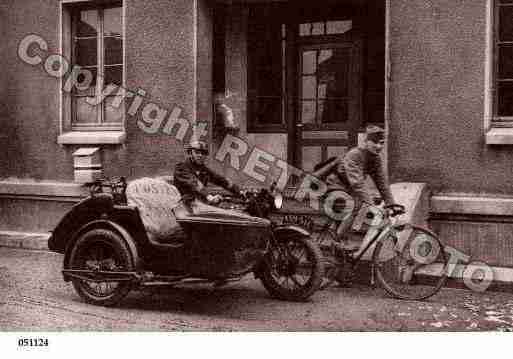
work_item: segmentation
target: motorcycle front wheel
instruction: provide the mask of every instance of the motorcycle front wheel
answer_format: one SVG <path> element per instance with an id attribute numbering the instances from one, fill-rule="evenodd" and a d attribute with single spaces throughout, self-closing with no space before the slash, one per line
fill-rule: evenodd
<path id="1" fill-rule="evenodd" d="M 296 234 L 292 235 L 287 235 L 277 236 L 276 240 L 272 243 L 266 256 L 260 278 L 264 286 L 273 297 L 283 300 L 296 301 L 304 301 L 320 288 L 323 273 L 322 256 L 320 249 L 308 237 Z"/>

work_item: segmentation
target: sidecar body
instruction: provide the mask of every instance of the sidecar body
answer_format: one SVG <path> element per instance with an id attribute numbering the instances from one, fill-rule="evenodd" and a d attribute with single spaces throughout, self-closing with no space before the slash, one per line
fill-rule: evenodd
<path id="1" fill-rule="evenodd" d="M 240 276 L 251 271 L 262 259 L 266 251 L 272 226 L 268 220 L 233 211 L 204 211 L 196 215 L 182 203 L 173 209 L 173 219 L 179 227 L 170 237 L 158 241 L 146 231 L 139 208 L 118 202 L 111 193 L 97 193 L 83 200 L 72 208 L 62 219 L 54 230 L 48 242 L 50 250 L 64 254 L 64 279 L 69 280 L 74 278 L 75 274 L 80 275 L 72 262 L 72 255 L 77 245 L 92 232 L 97 234 L 107 232 L 121 240 L 121 247 L 126 248 L 130 259 L 129 272 L 132 277 L 143 277 L 143 272 L 170 278 L 201 278 L 209 280 L 227 279 Z M 94 243 L 95 238 L 89 240 Z M 92 275 L 92 270 L 87 273 Z"/>

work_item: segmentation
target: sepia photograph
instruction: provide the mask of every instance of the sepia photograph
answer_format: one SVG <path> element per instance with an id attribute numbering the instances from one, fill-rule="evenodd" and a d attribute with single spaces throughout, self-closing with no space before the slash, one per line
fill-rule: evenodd
<path id="1" fill-rule="evenodd" d="M 190 333 L 296 333 L 299 345 L 307 333 L 337 334 L 350 341 L 343 333 L 485 333 L 513 332 L 513 0 L 0 0 L 0 238 L 0 336 L 12 335 L 8 345 L 20 351 L 51 348 L 52 333 L 122 333 Z"/>

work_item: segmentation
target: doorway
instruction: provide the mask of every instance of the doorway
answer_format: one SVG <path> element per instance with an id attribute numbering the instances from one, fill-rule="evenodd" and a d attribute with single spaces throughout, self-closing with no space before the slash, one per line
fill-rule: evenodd
<path id="1" fill-rule="evenodd" d="M 348 149 L 356 144 L 358 130 L 361 124 L 361 71 L 362 53 L 361 41 L 353 39 L 349 41 L 325 42 L 318 40 L 314 43 L 298 45 L 297 60 L 298 69 L 296 78 L 298 93 L 296 114 L 292 134 L 295 140 L 295 149 L 294 153 L 295 165 L 306 171 L 311 171 L 314 165 L 331 157 L 343 155 Z"/>

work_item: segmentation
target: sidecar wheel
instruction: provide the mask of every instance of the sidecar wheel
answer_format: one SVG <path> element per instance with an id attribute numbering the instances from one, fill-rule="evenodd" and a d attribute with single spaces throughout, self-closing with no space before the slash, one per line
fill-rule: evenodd
<path id="1" fill-rule="evenodd" d="M 130 250 L 127 245 L 119 235 L 111 230 L 103 229 L 95 229 L 82 234 L 75 244 L 71 252 L 69 261 L 71 269 L 121 272 L 134 271 L 134 266 Z M 116 304 L 128 294 L 132 286 L 129 281 L 117 282 L 97 282 L 74 278 L 71 282 L 79 296 L 89 303 L 104 306 L 110 306 Z"/>
<path id="2" fill-rule="evenodd" d="M 260 276 L 263 285 L 272 296 L 279 299 L 293 301 L 303 301 L 309 298 L 315 291 L 319 289 L 322 281 L 323 266 L 322 265 L 322 255 L 320 249 L 306 237 L 297 235 L 283 237 L 277 239 L 276 244 L 272 244 L 267 256 Z"/>

